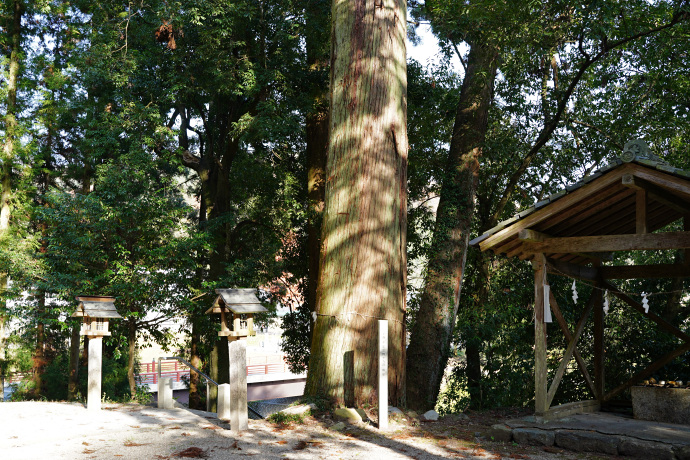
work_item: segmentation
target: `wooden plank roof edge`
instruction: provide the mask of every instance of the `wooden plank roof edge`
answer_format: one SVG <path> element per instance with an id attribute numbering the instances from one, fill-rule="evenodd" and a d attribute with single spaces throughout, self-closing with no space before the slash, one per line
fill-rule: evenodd
<path id="1" fill-rule="evenodd" d="M 594 171 L 579 181 L 552 195 L 521 212 L 499 223 L 494 227 L 473 239 L 469 243 L 470 247 L 479 245 L 481 250 L 484 251 L 491 248 L 504 238 L 499 238 L 499 234 L 507 235 L 512 232 L 507 230 L 517 222 L 533 216 L 546 206 L 554 203 L 566 196 L 570 196 L 586 187 L 603 180 L 602 176 L 606 176 L 611 172 L 619 168 L 627 172 L 630 168 L 622 168 L 630 163 L 638 167 L 633 169 L 641 172 L 645 170 L 650 172 L 654 176 L 659 177 L 659 173 L 686 181 L 690 180 L 690 172 L 674 167 L 663 161 L 649 158 L 643 155 L 636 155 L 622 160 L 617 158 L 612 162 Z M 605 185 L 609 185 L 614 180 L 609 180 Z M 622 176 L 622 174 L 615 174 L 615 176 Z M 525 229 L 526 226 L 519 226 Z M 491 242 L 487 242 L 490 238 Z"/>

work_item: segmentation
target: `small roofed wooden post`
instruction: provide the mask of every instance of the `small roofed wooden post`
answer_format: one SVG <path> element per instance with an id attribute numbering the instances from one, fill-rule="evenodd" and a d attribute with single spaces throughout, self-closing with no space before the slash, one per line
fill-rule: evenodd
<path id="1" fill-rule="evenodd" d="M 261 303 L 257 296 L 257 289 L 216 289 L 215 291 L 218 295 L 213 304 L 206 312 L 207 314 L 218 313 L 221 315 L 221 329 L 218 334 L 220 336 L 227 336 L 229 341 L 237 340 L 241 338 L 256 335 L 254 330 L 253 317 L 255 313 L 260 313 L 268 311 Z"/>
<path id="2" fill-rule="evenodd" d="M 215 289 L 218 296 L 214 301 L 212 307 L 207 310 L 206 314 L 217 313 L 221 314 L 221 329 L 217 335 L 227 337 L 229 342 L 230 376 L 230 384 L 221 384 L 218 393 L 230 396 L 218 399 L 218 417 L 229 417 L 231 430 L 237 432 L 248 430 L 247 409 L 247 378 L 246 355 L 246 341 L 240 339 L 256 335 L 253 324 L 253 314 L 269 311 L 261 303 L 257 296 L 257 289 Z"/>
<path id="3" fill-rule="evenodd" d="M 82 317 L 82 325 L 80 334 L 90 337 L 95 337 L 110 336 L 109 325 L 109 319 L 122 318 L 118 313 L 114 304 L 115 297 L 105 296 L 77 296 L 76 299 L 79 302 L 76 311 L 71 315 L 74 317 Z"/>
<path id="4" fill-rule="evenodd" d="M 103 337 L 112 335 L 108 328 L 109 319 L 121 318 L 114 305 L 115 298 L 108 296 L 77 296 L 78 306 L 72 317 L 82 317 L 81 335 L 89 336 L 88 349 L 88 372 L 87 395 L 87 410 L 100 410 L 102 396 L 101 392 L 102 356 L 102 345 Z"/>

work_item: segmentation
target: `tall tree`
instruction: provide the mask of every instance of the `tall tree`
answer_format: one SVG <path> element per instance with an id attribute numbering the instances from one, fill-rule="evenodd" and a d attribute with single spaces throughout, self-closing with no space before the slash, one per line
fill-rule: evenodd
<path id="1" fill-rule="evenodd" d="M 686 5 L 661 4 L 651 5 L 647 2 L 632 2 L 611 10 L 596 1 L 576 6 L 567 1 L 541 4 L 517 4 L 501 1 L 472 1 L 459 10 L 456 1 L 427 1 L 426 9 L 441 36 L 449 43 L 466 42 L 470 49 L 463 88 L 481 87 L 480 80 L 488 88 L 492 86 L 500 55 L 502 75 L 511 87 L 512 94 L 505 94 L 504 111 L 510 112 L 511 104 L 529 108 L 514 114 L 517 125 L 522 116 L 534 121 L 535 129 L 529 129 L 521 154 L 510 153 L 510 168 L 500 180 L 491 182 L 496 189 L 482 211 L 487 216 L 480 224 L 480 232 L 493 227 L 504 214 L 530 167 L 564 125 L 575 94 L 584 77 L 608 59 L 621 59 L 623 53 L 613 56 L 613 51 L 671 28 L 687 19 Z M 412 332 L 408 357 L 408 405 L 418 409 L 434 407 L 447 361 L 450 341 L 458 307 L 471 221 L 463 211 L 473 211 L 476 191 L 476 174 L 479 164 L 479 153 L 486 135 L 487 123 L 467 124 L 456 118 L 449 156 L 462 161 L 448 161 L 447 178 L 465 170 L 462 189 L 447 187 L 445 177 L 440 202 L 452 203 L 453 212 L 447 214 L 440 205 L 431 251 L 432 255 L 418 314 L 421 319 Z M 479 398 L 478 384 L 481 377 L 480 346 L 482 337 L 470 331 L 463 339 L 466 348 L 468 385 L 475 403 Z M 476 57 L 491 49 L 494 59 L 485 59 L 481 69 L 472 71 L 471 65 L 482 61 Z M 530 92 L 537 106 L 526 100 L 515 102 Z M 464 145 L 463 153 L 453 154 L 453 145 Z M 483 273 L 489 274 L 489 259 L 484 259 Z M 491 100 L 490 96 L 484 105 L 484 116 Z M 540 56 L 539 66 L 533 62 L 533 56 Z M 482 104 L 474 104 L 473 108 L 479 110 Z M 459 15 L 460 10 L 470 14 Z M 465 145 L 463 139 L 472 140 Z M 492 211 L 486 214 L 487 205 Z M 463 102 L 461 93 L 460 110 Z"/>
<path id="2" fill-rule="evenodd" d="M 11 224 L 12 176 L 17 154 L 19 138 L 17 115 L 18 115 L 17 100 L 18 83 L 19 79 L 22 32 L 22 19 L 24 7 L 21 0 L 15 0 L 8 3 L 10 9 L 5 17 L 9 20 L 3 25 L 9 39 L 9 65 L 7 80 L 7 93 L 5 101 L 5 114 L 3 122 L 4 133 L 0 171 L 0 239 L 8 238 Z M 4 389 L 5 372 L 6 368 L 5 363 L 6 354 L 5 333 L 6 323 L 8 319 L 6 302 L 7 298 L 6 294 L 8 286 L 9 276 L 7 271 L 3 270 L 0 274 L 0 384 Z"/>
<path id="3" fill-rule="evenodd" d="M 406 174 L 407 162 L 405 33 L 406 29 L 406 3 L 399 0 L 341 0 L 332 3 L 330 135 L 326 174 L 326 185 L 321 260 L 314 331 L 305 394 L 327 394 L 342 404 L 359 404 L 375 401 L 377 373 L 377 319 L 389 319 L 389 396 L 397 404 L 404 403 L 404 373 L 406 281 Z"/>

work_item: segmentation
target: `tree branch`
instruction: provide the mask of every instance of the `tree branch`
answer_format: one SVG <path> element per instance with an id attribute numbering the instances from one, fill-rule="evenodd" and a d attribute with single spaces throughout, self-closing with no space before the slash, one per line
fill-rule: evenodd
<path id="1" fill-rule="evenodd" d="M 687 20 L 690 15 L 685 12 L 677 12 L 668 23 L 652 29 L 647 30 L 613 42 L 604 42 L 602 48 L 595 56 L 591 57 L 583 50 L 581 37 L 579 47 L 582 53 L 586 58 L 563 94 L 552 120 L 544 126 L 534 144 L 523 158 L 520 165 L 510 177 L 503 194 L 490 220 L 490 227 L 495 226 L 501 213 L 512 195 L 519 180 L 533 159 L 539 151 L 548 141 L 560 122 L 566 109 L 573 92 L 588 69 L 607 55 L 609 51 L 635 40 L 648 36 L 672 27 L 682 21 Z"/>

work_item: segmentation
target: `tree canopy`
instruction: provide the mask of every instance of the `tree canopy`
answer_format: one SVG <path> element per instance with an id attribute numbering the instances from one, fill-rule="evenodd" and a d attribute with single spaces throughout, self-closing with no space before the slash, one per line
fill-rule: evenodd
<path id="1" fill-rule="evenodd" d="M 410 38 L 419 22 L 429 24 L 441 47 L 441 60 L 428 66 L 401 57 L 401 49 L 365 48 L 361 10 L 373 1 L 338 2 L 355 16 L 348 36 L 325 0 L 158 1 L 144 3 L 8 0 L 0 3 L 0 143 L 0 376 L 22 371 L 33 375 L 28 396 L 67 398 L 67 380 L 77 386 L 79 339 L 70 316 L 76 294 L 114 295 L 122 317 L 104 351 L 118 383 L 106 388 L 125 398 L 135 395 L 136 344 L 146 340 L 168 343 L 171 336 L 158 323 L 168 317 L 182 322 L 187 342 L 170 344 L 196 365 L 223 379 L 223 347 L 213 321 L 203 315 L 215 287 L 261 287 L 269 303 L 285 308 L 283 347 L 294 370 L 315 366 L 329 378 L 343 368 L 324 365 L 324 338 L 332 331 L 318 322 L 350 312 L 397 321 L 395 403 L 452 411 L 473 407 L 532 404 L 533 393 L 523 382 L 534 371 L 530 355 L 533 291 L 530 267 L 524 263 L 467 249 L 465 242 L 615 158 L 629 139 L 644 138 L 654 152 L 676 167 L 690 168 L 688 116 L 690 109 L 690 5 L 686 0 L 570 1 L 436 0 L 383 3 L 399 9 L 384 25 L 407 23 Z M 628 356 L 648 356 L 649 343 L 670 347 L 668 338 L 614 307 L 606 327 L 613 381 L 634 371 L 622 365 Z M 665 318 L 679 325 L 687 320 L 687 280 L 626 280 L 627 292 L 659 292 Z M 377 114 L 397 105 L 373 149 L 362 148 L 374 137 L 376 116 L 361 122 L 362 131 L 338 132 L 359 104 Z M 362 358 L 373 350 L 363 322 L 340 324 Z M 588 391 L 581 381 L 566 380 L 555 398 L 561 402 L 581 397 Z M 396 202 L 396 244 L 384 245 L 384 216 Z M 644 263 L 684 258 L 682 253 L 645 253 L 621 255 Z M 690 381 L 685 357 L 679 357 L 662 371 Z M 372 294 L 365 310 L 341 300 L 356 292 Z M 349 269 L 373 275 L 366 289 L 342 274 Z M 334 73 L 355 45 L 362 47 L 348 73 Z M 349 224 L 351 245 L 333 243 Z M 355 244 L 362 232 L 378 235 L 361 247 Z M 364 383 L 375 369 L 356 367 Z M 193 377 L 191 404 L 201 404 Z M 564 339 L 553 337 L 550 346 L 565 350 Z M 374 70 L 364 69 L 361 58 L 372 58 Z M 401 163 L 366 169 L 394 158 Z M 375 230 L 362 215 L 379 219 Z M 323 391 L 325 384 L 312 383 L 311 392 Z M 394 78 L 383 73 L 395 62 Z M 337 150 L 346 139 L 351 153 Z M 376 105 L 400 89 L 387 105 Z M 382 160 L 391 145 L 396 153 Z M 354 221 L 340 222 L 351 211 Z"/>

